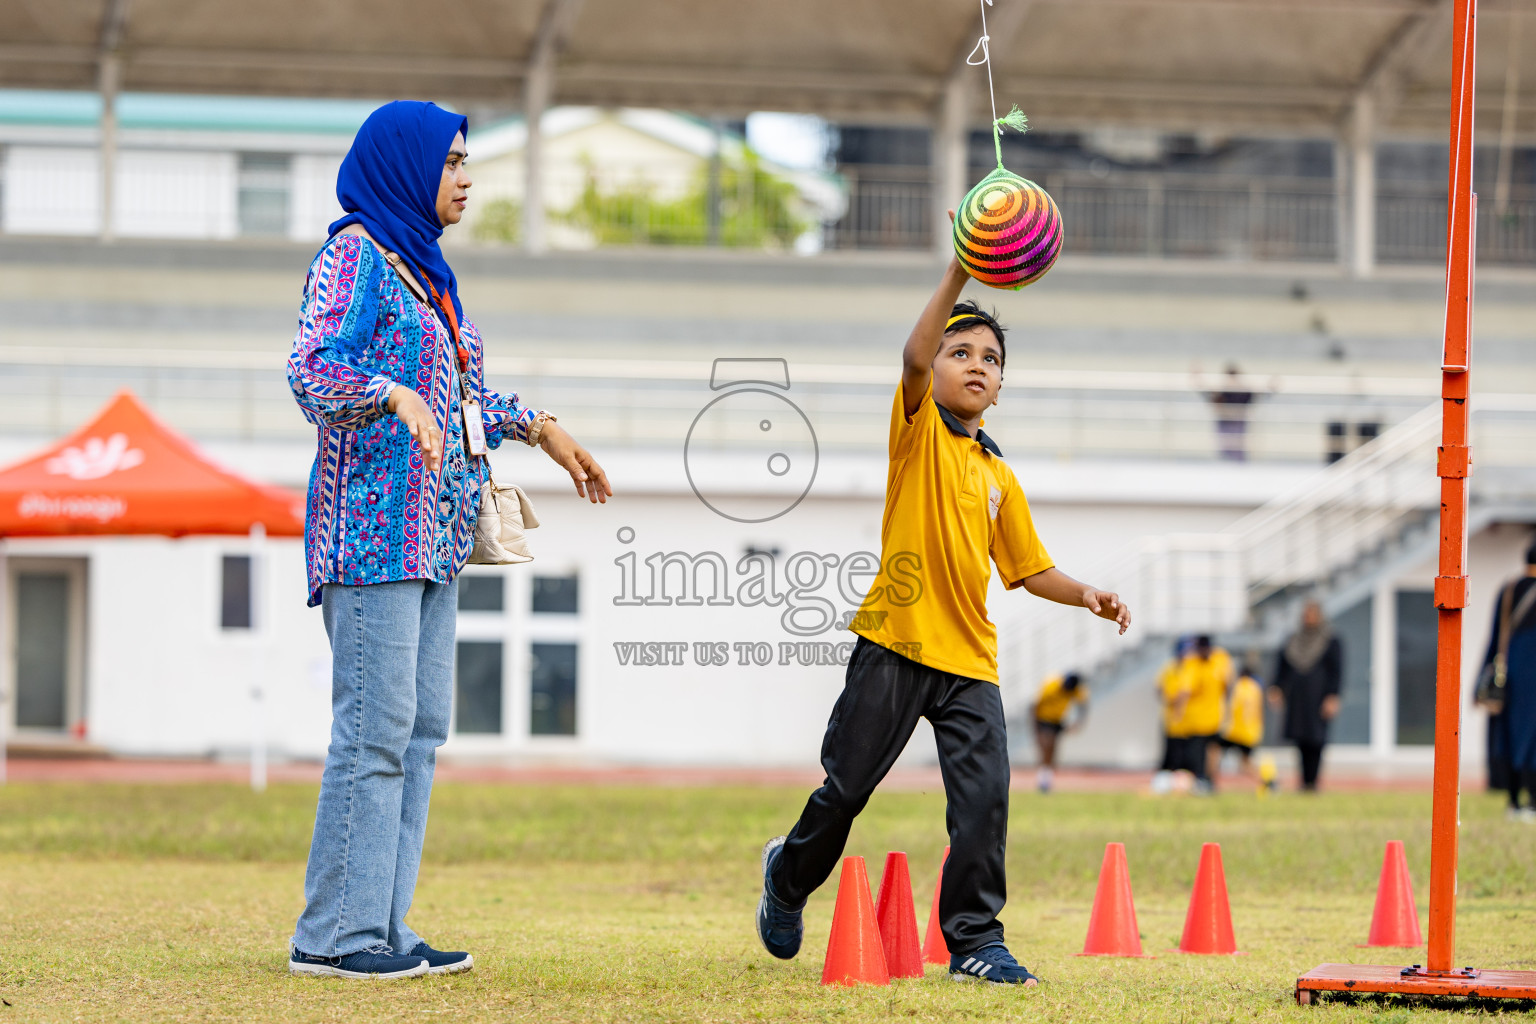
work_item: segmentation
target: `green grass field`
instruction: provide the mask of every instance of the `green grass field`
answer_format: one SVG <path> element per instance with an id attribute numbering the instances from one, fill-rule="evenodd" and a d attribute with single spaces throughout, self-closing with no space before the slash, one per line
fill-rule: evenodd
<path id="1" fill-rule="evenodd" d="M 1402 793 L 1155 800 L 1131 794 L 1015 794 L 1009 855 L 1010 901 L 1004 916 L 1011 947 L 1048 984 L 1032 991 L 949 983 L 937 967 L 924 979 L 853 990 L 818 985 L 836 879 L 811 899 L 802 956 L 786 964 L 764 954 L 751 930 L 761 841 L 789 827 L 806 794 L 800 789 L 438 786 L 413 925 L 435 944 L 474 951 L 478 966 L 467 975 L 380 984 L 288 977 L 285 943 L 301 905 L 303 864 L 315 802 L 313 786 L 278 786 L 262 796 L 225 785 L 144 786 L 29 784 L 0 788 L 0 999 L 0 1024 L 12 1021 L 359 1020 L 548 1021 L 1128 1021 L 1409 1020 L 1469 1011 L 1386 1001 L 1299 1008 L 1290 996 L 1295 975 L 1323 961 L 1414 962 L 1423 952 L 1358 949 L 1366 934 L 1385 840 L 1405 839 L 1422 915 L 1427 898 L 1428 796 Z M 1464 797 L 1458 961 L 1486 967 L 1536 967 L 1536 829 L 1505 822 L 1495 796 Z M 848 852 L 866 856 L 874 886 L 887 849 L 909 852 L 922 928 L 945 838 L 941 794 L 879 793 L 856 825 Z M 1144 943 L 1156 960 L 1079 959 L 1104 842 L 1126 842 Z M 1239 944 L 1248 956 L 1209 959 L 1174 955 L 1201 844 L 1221 842 Z M 1529 1006 L 1484 1006 L 1469 1012 L 1532 1017 Z"/>

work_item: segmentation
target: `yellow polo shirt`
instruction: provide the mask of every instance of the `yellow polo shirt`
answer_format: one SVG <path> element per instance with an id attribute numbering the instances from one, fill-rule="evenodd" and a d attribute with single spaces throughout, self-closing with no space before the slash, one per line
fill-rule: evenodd
<path id="1" fill-rule="evenodd" d="M 1185 669 L 1190 658 L 1169 660 L 1160 673 L 1158 681 L 1163 705 L 1163 720 L 1165 735 L 1174 738 L 1183 738 L 1189 735 L 1183 724 L 1187 716 L 1186 709 L 1177 708 L 1180 696 L 1187 698 L 1191 690 L 1189 674 Z"/>
<path id="2" fill-rule="evenodd" d="M 1180 726 L 1180 734 L 1186 736 L 1215 736 L 1220 728 L 1224 714 L 1226 689 L 1232 673 L 1232 662 L 1228 653 L 1220 648 L 1213 648 L 1209 657 L 1203 660 L 1193 654 L 1185 658 L 1182 670 L 1188 679 L 1189 697 Z"/>
<path id="3" fill-rule="evenodd" d="M 882 526 L 882 565 L 850 627 L 855 633 L 933 669 L 997 683 L 997 630 L 987 616 L 986 597 L 992 571 L 990 556 L 1008 589 L 1020 587 L 1025 579 L 1054 565 L 1036 534 L 1026 498 L 996 445 L 980 430 L 970 438 L 958 418 L 934 403 L 931 372 L 918 408 L 910 420 L 905 414 L 901 386 L 896 389 L 890 426 L 888 479 Z"/>
<path id="4" fill-rule="evenodd" d="M 1250 676 L 1245 674 L 1235 683 L 1230 700 L 1230 721 L 1223 735 L 1229 741 L 1249 747 L 1256 747 L 1263 739 L 1263 697 L 1261 685 Z"/>
<path id="5" fill-rule="evenodd" d="M 1035 717 L 1038 722 L 1059 725 L 1063 723 L 1069 711 L 1074 704 L 1086 703 L 1090 698 L 1087 686 L 1080 683 L 1074 691 L 1065 690 L 1063 675 L 1049 677 L 1041 686 L 1037 699 L 1035 710 Z"/>

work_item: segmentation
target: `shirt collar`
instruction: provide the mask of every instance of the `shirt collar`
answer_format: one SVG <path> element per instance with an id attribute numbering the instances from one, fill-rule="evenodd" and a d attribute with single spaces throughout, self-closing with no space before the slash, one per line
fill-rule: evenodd
<path id="1" fill-rule="evenodd" d="M 934 403 L 939 412 L 941 418 L 950 431 L 955 434 L 966 437 L 970 437 L 969 433 L 959 418 L 935 400 Z M 1000 449 L 990 437 L 978 427 L 974 440 L 990 453 L 998 457 L 1004 457 Z"/>

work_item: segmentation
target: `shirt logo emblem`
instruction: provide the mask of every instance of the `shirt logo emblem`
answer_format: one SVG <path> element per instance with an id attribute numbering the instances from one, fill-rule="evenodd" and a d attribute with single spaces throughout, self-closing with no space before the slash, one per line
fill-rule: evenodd
<path id="1" fill-rule="evenodd" d="M 989 510 L 990 518 L 995 521 L 998 515 L 1002 496 L 1000 490 L 994 486 L 989 489 Z"/>
<path id="2" fill-rule="evenodd" d="M 44 465 L 50 475 L 64 475 L 76 480 L 91 480 L 103 478 L 115 472 L 130 469 L 141 464 L 145 458 L 141 450 L 128 447 L 128 439 L 124 433 L 115 433 L 105 440 L 95 437 L 87 439 L 82 447 L 68 446 Z"/>

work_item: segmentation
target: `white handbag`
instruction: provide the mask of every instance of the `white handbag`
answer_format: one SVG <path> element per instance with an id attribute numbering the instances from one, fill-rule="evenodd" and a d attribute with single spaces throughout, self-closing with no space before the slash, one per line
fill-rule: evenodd
<path id="1" fill-rule="evenodd" d="M 539 522 L 529 497 L 516 485 L 498 486 L 490 476 L 482 488 L 473 547 L 468 563 L 483 565 L 500 565 L 527 562 L 533 559 L 524 531 L 538 526 Z"/>

